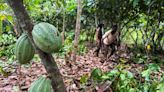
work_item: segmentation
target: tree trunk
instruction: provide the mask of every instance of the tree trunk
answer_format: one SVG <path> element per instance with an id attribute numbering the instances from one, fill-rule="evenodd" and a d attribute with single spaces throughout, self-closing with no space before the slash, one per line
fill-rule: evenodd
<path id="1" fill-rule="evenodd" d="M 62 44 L 64 44 L 65 36 L 65 9 L 63 12 L 63 25 L 62 38 Z"/>
<path id="2" fill-rule="evenodd" d="M 82 21 L 80 21 L 82 9 L 81 6 L 81 0 L 77 0 L 78 5 L 77 8 L 77 13 L 76 26 L 75 35 L 74 42 L 74 46 L 73 59 L 74 63 L 76 60 L 76 55 L 78 47 L 78 43 L 80 32 L 80 22 Z"/>
<path id="3" fill-rule="evenodd" d="M 63 80 L 58 68 L 57 65 L 54 60 L 53 56 L 50 54 L 48 54 L 42 51 L 36 47 L 33 41 L 31 31 L 32 33 L 33 25 L 32 21 L 31 21 L 29 16 L 26 11 L 24 6 L 23 5 L 23 0 L 7 0 L 8 5 L 12 8 L 17 19 L 18 23 L 19 23 L 21 28 L 28 33 L 28 36 L 30 40 L 35 48 L 40 57 L 42 62 L 46 69 L 46 70 L 50 76 L 51 80 L 52 80 L 52 84 L 53 90 L 55 92 L 66 92 L 66 88 L 65 88 Z"/>

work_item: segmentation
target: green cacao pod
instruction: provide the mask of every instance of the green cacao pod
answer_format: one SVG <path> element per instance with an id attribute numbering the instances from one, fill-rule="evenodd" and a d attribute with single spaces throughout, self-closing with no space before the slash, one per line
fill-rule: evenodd
<path id="1" fill-rule="evenodd" d="M 57 29 L 58 28 L 56 28 L 51 24 L 43 22 L 40 23 L 34 26 L 33 31 L 32 29 L 32 34 L 34 42 L 38 48 L 47 53 L 50 53 L 59 51 L 60 47 L 61 49 L 62 43 L 62 39 L 60 34 Z"/>
<path id="2" fill-rule="evenodd" d="M 32 83 L 30 87 L 28 92 L 52 92 L 51 80 L 49 78 L 42 76 L 39 77 L 39 78 Z"/>
<path id="3" fill-rule="evenodd" d="M 35 51 L 31 43 L 28 38 L 27 34 L 23 33 L 18 39 L 16 43 L 15 52 L 16 57 L 20 64 L 24 64 L 29 63 L 32 58 L 33 58 Z"/>

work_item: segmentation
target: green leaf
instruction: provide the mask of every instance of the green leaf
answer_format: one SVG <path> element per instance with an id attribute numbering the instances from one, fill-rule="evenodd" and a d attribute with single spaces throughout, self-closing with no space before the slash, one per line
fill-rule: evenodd
<path id="1" fill-rule="evenodd" d="M 133 0 L 133 7 L 135 7 L 139 4 L 139 0 Z"/>
<path id="2" fill-rule="evenodd" d="M 132 88 L 130 88 L 129 92 L 136 92 L 136 89 Z"/>
<path id="3" fill-rule="evenodd" d="M 119 73 L 119 71 L 117 70 L 113 70 L 109 72 L 108 71 L 107 76 L 111 77 L 112 76 L 118 75 Z"/>
<path id="4" fill-rule="evenodd" d="M 14 22 L 13 20 L 13 16 L 11 15 L 7 15 L 9 16 L 6 16 L 8 21 L 13 25 L 14 25 L 13 21 Z"/>
<path id="5" fill-rule="evenodd" d="M 110 77 L 106 75 L 105 75 L 101 76 L 102 81 L 103 80 L 107 80 L 111 78 Z"/>
<path id="6" fill-rule="evenodd" d="M 123 58 L 119 58 L 119 61 L 122 63 L 126 63 L 128 61 Z"/>
<path id="7" fill-rule="evenodd" d="M 144 2 L 147 6 L 148 5 L 151 3 L 151 0 L 144 0 Z"/>
<path id="8" fill-rule="evenodd" d="M 55 0 L 56 4 L 55 2 L 56 6 L 61 7 L 61 4 L 59 0 Z"/>
<path id="9" fill-rule="evenodd" d="M 128 78 L 133 78 L 134 77 L 132 73 L 129 71 L 127 71 L 127 74 Z"/>
<path id="10" fill-rule="evenodd" d="M 120 74 L 120 76 L 121 80 L 125 80 L 126 79 L 125 75 L 126 76 L 125 74 Z"/>
<path id="11" fill-rule="evenodd" d="M 85 84 L 86 83 L 88 79 L 88 75 L 84 74 L 86 75 L 84 75 L 80 78 L 80 82 L 83 84 Z"/>
<path id="12" fill-rule="evenodd" d="M 158 64 L 152 63 L 148 65 L 148 68 L 153 71 L 161 70 L 160 69 L 160 68 Z"/>
<path id="13" fill-rule="evenodd" d="M 91 74 L 91 77 L 95 80 L 99 80 L 101 78 L 102 74 L 102 73 L 101 69 L 97 68 L 93 70 Z"/>
<path id="14" fill-rule="evenodd" d="M 144 63 L 145 60 L 143 58 L 139 58 L 138 63 Z"/>
<path id="15" fill-rule="evenodd" d="M 141 73 L 143 78 L 144 76 L 145 78 L 145 80 L 149 81 L 149 78 L 151 70 L 149 69 L 146 70 Z"/>
<path id="16" fill-rule="evenodd" d="M 145 83 L 144 86 L 144 92 L 148 92 L 149 89 L 148 84 Z"/>
<path id="17" fill-rule="evenodd" d="M 163 92 L 164 90 L 164 82 L 163 82 L 158 85 L 156 90 L 158 91 L 156 92 Z"/>
<path id="18" fill-rule="evenodd" d="M 4 71 L 2 67 L 0 65 L 0 73 L 4 74 L 2 75 L 5 76 L 7 77 L 9 74 L 8 72 Z"/>

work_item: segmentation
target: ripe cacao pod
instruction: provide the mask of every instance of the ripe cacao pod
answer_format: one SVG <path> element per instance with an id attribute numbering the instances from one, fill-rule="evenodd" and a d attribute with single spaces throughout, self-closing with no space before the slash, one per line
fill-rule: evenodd
<path id="1" fill-rule="evenodd" d="M 47 53 L 50 53 L 59 51 L 60 47 L 61 49 L 62 44 L 62 40 L 61 36 L 56 27 L 55 27 L 51 24 L 43 22 L 40 23 L 34 26 L 33 31 L 32 29 L 32 34 L 34 42 L 38 48 Z"/>
<path id="2" fill-rule="evenodd" d="M 39 78 L 32 83 L 30 87 L 28 92 L 52 92 L 51 80 L 49 78 L 42 76 L 39 77 Z"/>
<path id="3" fill-rule="evenodd" d="M 20 64 L 24 64 L 29 63 L 32 58 L 33 58 L 35 51 L 31 43 L 28 38 L 27 34 L 23 33 L 18 39 L 16 43 L 15 52 L 16 57 Z"/>

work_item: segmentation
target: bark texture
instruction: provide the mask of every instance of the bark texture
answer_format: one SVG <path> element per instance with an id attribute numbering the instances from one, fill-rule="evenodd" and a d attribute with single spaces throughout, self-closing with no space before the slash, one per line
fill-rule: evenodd
<path id="1" fill-rule="evenodd" d="M 14 12 L 15 15 L 20 26 L 24 31 L 28 33 L 28 36 L 30 40 L 35 48 L 40 57 L 42 62 L 46 69 L 48 73 L 49 74 L 52 81 L 52 85 L 54 92 L 66 92 L 66 88 L 65 88 L 63 80 L 58 68 L 57 65 L 54 60 L 53 56 L 50 54 L 45 53 L 36 47 L 33 41 L 31 33 L 34 25 L 33 25 L 32 21 L 31 21 L 29 16 L 26 11 L 25 7 L 23 5 L 23 0 L 7 0 L 8 5 L 11 7 Z"/>
<path id="2" fill-rule="evenodd" d="M 74 48 L 73 57 L 73 61 L 76 61 L 76 55 L 78 47 L 79 38 L 80 32 L 80 22 L 82 21 L 80 21 L 82 9 L 81 6 L 81 0 L 77 0 L 78 5 L 77 8 L 77 13 L 76 26 L 75 34 L 74 43 Z"/>

